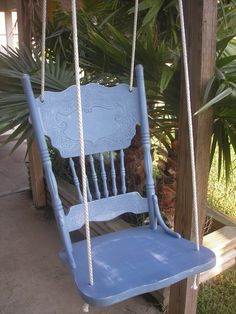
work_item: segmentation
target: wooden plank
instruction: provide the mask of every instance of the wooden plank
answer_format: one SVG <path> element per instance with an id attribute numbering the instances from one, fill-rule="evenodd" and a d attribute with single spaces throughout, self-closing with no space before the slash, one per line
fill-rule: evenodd
<path id="1" fill-rule="evenodd" d="M 220 228 L 224 226 L 236 226 L 236 219 L 229 216 L 221 212 L 209 207 L 207 207 L 206 212 L 207 216 L 208 216 L 213 218 L 213 225 L 216 227 L 220 227 Z"/>
<path id="2" fill-rule="evenodd" d="M 216 40 L 217 1 L 213 0 L 184 0 L 185 16 L 187 35 L 190 76 L 192 104 L 192 111 L 195 112 L 200 108 L 204 89 L 207 81 L 211 78 L 214 73 L 215 62 Z M 177 201 L 176 208 L 175 229 L 184 237 L 190 239 L 194 239 L 192 204 L 192 191 L 189 142 L 187 131 L 187 122 L 186 101 L 184 85 L 184 79 L 182 79 L 182 84 L 180 105 L 179 136 L 178 148 L 179 146 L 178 170 Z M 212 113 L 209 111 L 194 117 L 194 134 L 195 142 L 196 164 L 199 213 L 200 218 L 199 221 L 201 227 L 203 220 L 203 210 L 206 204 L 206 200 L 209 163 L 209 151 L 211 135 L 212 121 Z M 171 287 L 169 310 L 169 314 L 187 314 L 196 313 L 197 297 L 197 291 L 191 289 L 194 280 L 190 278 L 176 284 Z"/>
<path id="3" fill-rule="evenodd" d="M 5 0 L 0 0 L 0 11 L 7 12 L 5 11 L 15 10 L 16 8 L 16 1 L 14 0 L 9 1 Z"/>
<path id="4" fill-rule="evenodd" d="M 215 267 L 214 268 L 207 272 L 202 273 L 200 276 L 199 282 L 202 283 L 208 280 L 213 278 L 229 268 L 233 267 L 236 263 L 236 249 L 232 250 L 231 250 L 222 256 L 221 257 L 217 257 L 217 262 Z"/>
<path id="5" fill-rule="evenodd" d="M 11 11 L 7 11 L 6 13 L 5 11 L 5 24 L 6 32 L 7 46 L 12 47 L 10 48 L 15 48 L 13 47 L 14 45 L 13 28 L 12 13 Z"/>
<path id="6" fill-rule="evenodd" d="M 29 47 L 28 39 L 27 42 L 25 38 L 24 25 L 24 6 L 22 2 L 22 0 L 18 0 L 16 1 L 17 13 L 18 29 L 19 45 L 19 49 L 24 48 L 24 46 L 28 44 Z"/>
<path id="7" fill-rule="evenodd" d="M 32 22 L 32 8 L 30 9 L 28 4 L 27 1 L 21 0 L 16 0 L 17 18 L 18 23 L 18 27 L 19 45 L 20 49 L 26 47 L 31 47 L 31 40 L 32 28 L 31 30 Z"/>
<path id="8" fill-rule="evenodd" d="M 223 271 L 233 266 L 236 262 L 236 227 L 226 226 L 205 236 L 203 240 L 203 244 L 214 251 L 216 255 L 216 266 L 208 272 L 205 272 L 200 275 L 200 281 L 201 283 L 210 279 L 214 277 Z"/>
<path id="9" fill-rule="evenodd" d="M 31 146 L 29 150 L 29 159 L 30 171 L 31 183 L 33 199 L 34 204 L 36 208 L 41 208 L 46 206 L 46 197 L 44 179 L 41 160 L 38 151 L 35 140 Z"/>
<path id="10" fill-rule="evenodd" d="M 207 247 L 213 250 L 217 256 L 219 256 L 235 248 L 236 248 L 236 227 L 226 226 L 205 236 L 203 240 L 203 244 Z"/>
<path id="11" fill-rule="evenodd" d="M 70 203 L 70 206 L 77 204 L 78 204 L 78 200 L 75 186 L 74 186 L 71 184 L 60 178 L 57 178 L 59 192 L 61 197 Z"/>

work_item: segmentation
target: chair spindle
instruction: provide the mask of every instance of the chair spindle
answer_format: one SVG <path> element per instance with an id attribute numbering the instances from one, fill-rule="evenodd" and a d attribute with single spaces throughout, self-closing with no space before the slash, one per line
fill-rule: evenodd
<path id="1" fill-rule="evenodd" d="M 116 178 L 116 174 L 114 162 L 114 157 L 113 152 L 109 152 L 110 164 L 111 170 L 112 186 L 112 191 L 114 196 L 118 195 L 117 194 Z"/>
<path id="2" fill-rule="evenodd" d="M 125 176 L 126 174 L 125 169 L 124 154 L 124 150 L 122 150 L 124 149 L 120 150 L 120 167 L 121 183 L 121 191 L 124 195 L 126 192 L 126 187 Z"/>
<path id="3" fill-rule="evenodd" d="M 94 159 L 92 155 L 89 155 L 90 165 L 92 173 L 92 177 L 95 189 L 96 198 L 99 199 L 100 199 L 101 195 L 99 189 L 97 176 L 94 163 Z"/>
<path id="4" fill-rule="evenodd" d="M 69 164 L 72 174 L 74 184 L 76 188 L 78 200 L 82 203 L 83 199 L 82 193 L 80 187 L 80 183 L 78 177 L 76 173 L 75 166 L 74 162 L 72 158 L 69 158 Z"/>
<path id="5" fill-rule="evenodd" d="M 88 201 L 91 202 L 92 200 L 92 195 L 90 190 L 88 177 L 86 175 L 87 187 L 87 193 Z"/>
<path id="6" fill-rule="evenodd" d="M 105 169 L 104 157 L 102 153 L 99 154 L 100 164 L 101 170 L 101 174 L 103 185 L 103 192 L 105 197 L 108 197 L 109 195 L 107 184 L 107 177 Z"/>

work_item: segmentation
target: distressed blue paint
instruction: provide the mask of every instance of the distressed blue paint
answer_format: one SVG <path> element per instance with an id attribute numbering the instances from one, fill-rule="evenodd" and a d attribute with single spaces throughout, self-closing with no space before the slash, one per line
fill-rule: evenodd
<path id="1" fill-rule="evenodd" d="M 111 169 L 112 186 L 112 191 L 113 195 L 117 195 L 117 191 L 116 178 L 116 173 L 115 169 L 114 160 L 113 152 L 109 152 L 110 165 Z"/>
<path id="2" fill-rule="evenodd" d="M 108 306 L 134 296 L 167 287 L 181 280 L 207 270 L 215 265 L 215 254 L 205 247 L 201 246 L 200 251 L 196 251 L 194 243 L 184 239 L 180 239 L 168 236 L 159 226 L 154 231 L 148 227 L 138 227 L 97 237 L 92 239 L 94 274 L 94 287 L 87 285 L 88 277 L 86 251 L 86 245 L 85 241 L 78 242 L 73 245 L 73 251 L 74 257 L 78 264 L 78 268 L 82 267 L 83 271 L 77 271 L 75 279 L 77 285 L 82 296 L 86 302 L 92 305 L 101 307 Z"/>
<path id="3" fill-rule="evenodd" d="M 155 216 L 153 205 L 153 195 L 155 195 L 155 191 L 152 170 L 152 163 L 151 154 L 150 135 L 148 118 L 146 98 L 145 87 L 144 82 L 143 67 L 139 64 L 136 68 L 137 83 L 138 85 L 139 101 L 141 113 L 141 127 L 142 143 L 144 151 L 144 165 L 146 177 L 146 194 L 148 199 L 149 205 L 150 215 L 149 213 L 151 226 L 154 230 L 157 226 L 157 219 Z"/>
<path id="4" fill-rule="evenodd" d="M 175 232 L 169 228 L 168 228 L 163 219 L 160 213 L 159 205 L 158 204 L 158 200 L 156 195 L 154 195 L 152 196 L 153 202 L 154 212 L 156 215 L 156 216 L 158 223 L 166 233 L 173 237 L 180 238 L 181 238 L 180 234 L 179 234 L 176 232 Z"/>
<path id="5" fill-rule="evenodd" d="M 133 192 L 122 195 L 113 196 L 105 198 L 99 200 L 95 200 L 89 203 L 89 217 L 90 221 L 105 221 L 113 219 L 127 212 L 138 214 L 144 213 L 148 212 L 148 203 L 146 198 L 141 197 L 138 192 Z M 69 231 L 73 231 L 81 228 L 84 224 L 84 213 L 82 204 L 78 204 L 71 207 L 69 213 L 65 216 L 66 225 Z"/>
<path id="6" fill-rule="evenodd" d="M 87 191 L 87 197 L 89 202 L 93 201 L 92 200 L 92 195 L 90 189 L 88 177 L 86 175 L 86 179 Z"/>
<path id="7" fill-rule="evenodd" d="M 115 150 L 128 147 L 136 131 L 135 127 L 140 121 L 140 113 L 137 105 L 138 95 L 136 87 L 131 94 L 127 88 L 127 85 L 123 84 L 110 88 L 94 83 L 81 86 L 81 94 L 83 110 L 84 134 L 86 155 Z M 38 97 L 36 100 L 36 105 L 39 109 L 41 114 L 44 128 L 44 134 L 50 138 L 53 146 L 58 149 L 62 157 L 75 157 L 80 155 L 78 120 L 76 100 L 76 86 L 72 86 L 61 92 L 52 92 L 46 91 L 43 104 Z"/>
<path id="8" fill-rule="evenodd" d="M 155 193 L 152 172 L 152 163 L 150 151 L 150 141 L 146 100 L 142 65 L 136 67 L 138 88 L 129 93 L 129 86 L 124 84 L 110 88 L 94 84 L 82 85 L 82 96 L 85 136 L 85 150 L 87 155 L 100 153 L 101 173 L 105 198 L 92 201 L 92 197 L 88 185 L 89 212 L 90 220 L 95 221 L 110 220 L 126 212 L 141 213 L 149 211 L 150 221 L 150 227 L 135 228 L 98 237 L 92 238 L 92 251 L 95 283 L 93 287 L 89 286 L 86 245 L 83 240 L 72 245 L 69 232 L 81 228 L 85 222 L 81 203 L 71 207 L 68 214 L 64 214 L 45 139 L 45 135 L 50 137 L 53 145 L 60 151 L 61 156 L 68 158 L 79 155 L 79 149 L 75 89 L 74 85 L 61 93 L 46 92 L 44 103 L 34 99 L 29 77 L 24 75 L 23 84 L 29 107 L 32 122 L 44 168 L 48 187 L 52 198 L 53 207 L 58 226 L 66 249 L 59 255 L 71 265 L 73 275 L 81 294 L 87 302 L 96 306 L 107 306 L 136 295 L 165 287 L 185 278 L 207 270 L 215 265 L 215 255 L 208 249 L 201 246 L 200 251 L 195 251 L 195 244 L 182 238 L 166 226 L 161 216 Z M 141 122 L 142 143 L 144 150 L 144 162 L 146 178 L 146 192 L 147 198 L 143 198 L 136 192 L 126 193 L 124 158 L 124 149 L 128 147 L 135 132 L 135 126 Z M 114 150 L 120 150 L 121 189 L 123 194 L 115 196 L 108 197 L 107 181 L 104 162 L 102 153 L 106 151 L 110 152 Z M 113 195 L 116 192 L 114 165 L 110 155 L 112 184 Z"/>
<path id="9" fill-rule="evenodd" d="M 99 198 L 101 197 L 99 189 L 97 176 L 94 163 L 94 159 L 92 155 L 89 155 L 90 165 L 92 173 L 92 177 L 94 185 L 96 197 L 97 199 L 101 199 Z"/>
<path id="10" fill-rule="evenodd" d="M 108 197 L 109 195 L 107 184 L 107 177 L 105 167 L 104 161 L 104 157 L 102 153 L 100 153 L 99 156 L 101 170 L 101 174 L 103 185 L 103 193 L 105 197 Z"/>
<path id="11" fill-rule="evenodd" d="M 42 161 L 47 183 L 48 188 L 51 196 L 53 208 L 58 227 L 60 231 L 69 262 L 70 265 L 73 271 L 75 271 L 76 265 L 72 252 L 72 245 L 69 233 L 65 225 L 65 216 L 62 204 L 59 196 L 57 184 L 54 174 L 53 175 L 51 160 L 48 151 L 48 149 L 44 135 L 42 121 L 40 117 L 39 107 L 35 105 L 35 100 L 29 76 L 27 75 L 23 75 L 22 80 L 23 85 L 29 108 L 30 114 L 31 119 L 37 143 Z"/>
<path id="12" fill-rule="evenodd" d="M 74 184 L 76 188 L 78 198 L 80 203 L 82 203 L 83 199 L 83 198 L 80 187 L 80 183 L 78 177 L 76 173 L 74 162 L 72 158 L 69 158 L 69 163 L 72 174 Z"/>
<path id="13" fill-rule="evenodd" d="M 121 190 L 123 194 L 126 193 L 126 187 L 125 176 L 126 174 L 125 169 L 124 154 L 124 150 L 122 150 L 124 149 L 120 150 L 120 167 L 121 183 Z"/>

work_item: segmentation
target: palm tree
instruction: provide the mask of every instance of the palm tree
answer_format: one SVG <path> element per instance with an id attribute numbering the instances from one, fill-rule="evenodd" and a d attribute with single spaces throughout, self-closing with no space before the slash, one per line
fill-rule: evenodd
<path id="1" fill-rule="evenodd" d="M 162 143 L 162 158 L 159 169 L 162 179 L 159 183 L 159 189 L 162 193 L 161 198 L 164 210 L 172 209 L 175 196 L 175 162 L 178 119 L 180 64 L 179 31 L 177 1 L 152 1 L 142 0 L 140 4 L 139 27 L 137 43 L 136 62 L 144 64 L 152 139 L 153 143 Z M 105 84 L 114 84 L 120 82 L 128 82 L 130 66 L 133 4 L 128 1 L 121 1 L 89 0 L 80 4 L 78 28 L 80 42 L 81 64 L 84 70 L 86 82 L 95 81 Z M 217 68 L 215 77 L 209 82 L 204 101 L 207 107 L 214 104 L 214 129 L 212 145 L 212 157 L 218 145 L 220 164 L 226 163 L 224 168 L 228 175 L 230 171 L 230 145 L 236 152 L 235 115 L 234 107 L 236 68 L 235 46 L 233 39 L 235 26 L 235 7 L 231 6 L 229 1 L 225 4 L 220 0 L 219 7 L 218 40 L 217 47 Z M 11 52 L 9 59 L 4 54 L 0 54 L 0 76 L 2 95 L 0 102 L 0 114 L 3 118 L 0 122 L 2 132 L 8 128 L 21 123 L 21 127 L 13 136 L 19 133 L 24 137 L 27 125 L 25 121 L 27 114 L 24 99 L 20 89 L 19 76 L 22 71 L 35 75 L 35 90 L 39 92 L 39 78 L 40 54 L 34 53 L 33 59 L 30 52 L 26 52 L 27 56 L 23 57 L 20 51 L 16 53 Z M 70 12 L 65 10 L 68 2 L 49 1 L 49 13 L 47 47 L 48 54 L 47 77 L 49 89 L 59 89 L 65 87 L 68 82 L 72 83 L 73 73 L 72 61 L 71 22 Z M 36 42 L 40 44 L 41 28 L 39 13 L 35 12 L 30 29 L 36 38 Z M 133 145 L 126 155 L 127 168 L 132 167 L 134 148 L 137 154 L 141 159 L 141 152 L 137 151 L 137 144 L 139 140 L 138 135 Z M 24 1 L 26 9 L 38 11 L 37 1 Z M 137 178 L 129 184 L 140 182 L 139 190 L 143 188 L 143 174 L 137 172 Z M 62 72 L 66 69 L 69 80 L 64 82 L 62 77 L 57 77 L 57 72 L 60 67 Z M 8 91 L 22 97 L 7 97 Z M 141 160 L 137 157 L 134 162 L 141 166 Z M 165 194 L 170 198 L 169 204 L 164 198 Z M 226 23 L 231 27 L 225 27 Z"/>

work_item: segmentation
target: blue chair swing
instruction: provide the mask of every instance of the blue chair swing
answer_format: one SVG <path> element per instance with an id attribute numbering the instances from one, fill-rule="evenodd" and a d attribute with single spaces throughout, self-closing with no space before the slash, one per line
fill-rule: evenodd
<path id="1" fill-rule="evenodd" d="M 202 245 L 197 251 L 194 243 L 183 238 L 166 226 L 161 216 L 154 188 L 154 183 L 152 175 L 152 161 L 150 151 L 150 140 L 143 71 L 142 65 L 137 65 L 136 70 L 137 87 L 130 93 L 128 85 L 122 84 L 112 87 L 107 87 L 92 83 L 81 87 L 82 106 L 84 122 L 84 135 L 85 151 L 92 176 L 94 194 L 88 184 L 89 216 L 90 221 L 107 221 L 115 218 L 125 213 L 148 213 L 150 218 L 150 225 L 139 227 L 91 238 L 94 283 L 92 287 L 89 282 L 86 241 L 72 243 L 70 233 L 81 228 L 84 224 L 83 200 L 78 177 L 76 173 L 73 158 L 80 156 L 79 132 L 78 128 L 76 98 L 76 86 L 72 86 L 61 92 L 46 92 L 42 103 L 39 98 L 35 99 L 32 89 L 29 76 L 24 75 L 23 84 L 30 112 L 31 120 L 41 157 L 57 223 L 64 243 L 64 250 L 59 254 L 69 265 L 80 293 L 86 302 L 94 306 L 105 307 L 137 295 L 160 289 L 171 285 L 181 280 L 212 268 L 215 264 L 215 254 Z M 146 197 L 142 197 L 138 192 L 126 192 L 125 174 L 124 151 L 130 144 L 136 130 L 136 125 L 140 125 L 141 129 L 146 179 Z M 64 212 L 52 166 L 45 137 L 49 138 L 52 144 L 59 152 L 62 157 L 68 160 L 72 173 L 79 200 L 78 204 L 70 208 L 68 214 Z M 116 173 L 114 163 L 114 155 L 120 158 L 120 169 L 121 185 L 116 184 Z M 108 152 L 110 163 L 110 173 L 105 169 L 104 152 Z M 99 161 L 101 172 L 99 176 L 94 165 L 94 158 Z M 103 187 L 100 192 L 99 179 Z M 108 181 L 112 183 L 108 188 Z"/>

